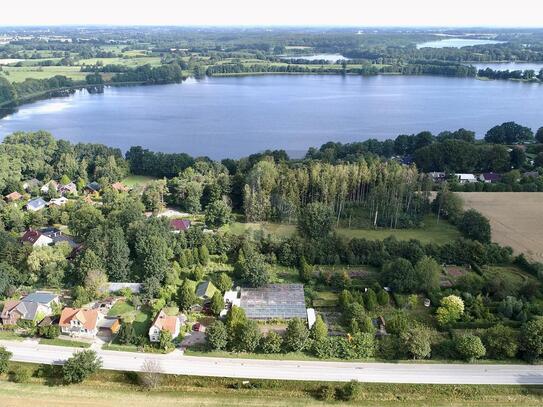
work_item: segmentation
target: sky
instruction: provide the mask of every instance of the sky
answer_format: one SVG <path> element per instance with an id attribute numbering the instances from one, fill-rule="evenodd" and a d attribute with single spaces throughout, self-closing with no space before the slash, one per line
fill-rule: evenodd
<path id="1" fill-rule="evenodd" d="M 515 7 L 506 7 L 507 2 L 498 0 L 459 0 L 451 1 L 427 0 L 333 0 L 207 0 L 201 1 L 179 0 L 156 0 L 152 1 L 132 0 L 92 0 L 88 2 L 72 0 L 3 0 L 0 9 L 0 26 L 27 25 L 221 25 L 243 25 L 247 26 L 282 25 L 313 26 L 317 25 L 340 26 L 447 26 L 537 27 L 543 27 L 541 15 L 543 4 L 541 0 L 524 0 Z"/>

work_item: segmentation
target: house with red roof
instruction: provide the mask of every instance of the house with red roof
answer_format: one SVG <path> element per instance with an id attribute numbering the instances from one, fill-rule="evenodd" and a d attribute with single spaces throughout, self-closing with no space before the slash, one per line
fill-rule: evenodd
<path id="1" fill-rule="evenodd" d="M 168 316 L 162 309 L 156 316 L 148 332 L 150 341 L 153 342 L 160 342 L 160 332 L 163 330 L 170 332 L 172 336 L 172 339 L 176 338 L 180 333 L 181 321 L 180 317 L 176 316 Z"/>
<path id="2" fill-rule="evenodd" d="M 15 191 L 5 196 L 6 201 L 9 202 L 15 202 L 21 200 L 23 196 L 19 192 Z"/>
<path id="3" fill-rule="evenodd" d="M 37 230 L 30 229 L 25 232 L 21 238 L 21 242 L 24 244 L 28 244 L 34 247 L 41 247 L 49 245 L 53 243 L 53 239 L 45 234 L 44 234 Z"/>
<path id="4" fill-rule="evenodd" d="M 170 222 L 170 226 L 171 230 L 175 233 L 178 233 L 182 231 L 186 231 L 190 228 L 191 224 L 190 220 L 184 219 L 171 219 Z"/>
<path id="5" fill-rule="evenodd" d="M 75 308 L 66 307 L 62 311 L 59 321 L 59 326 L 62 333 L 74 337 L 94 338 L 98 332 L 99 328 L 99 322 L 103 317 L 98 309 Z"/>

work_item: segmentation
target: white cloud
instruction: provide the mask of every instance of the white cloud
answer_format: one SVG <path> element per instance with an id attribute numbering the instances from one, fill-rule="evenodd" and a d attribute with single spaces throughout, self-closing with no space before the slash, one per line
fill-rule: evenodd
<path id="1" fill-rule="evenodd" d="M 272 1 L 244 0 L 210 0 L 199 2 L 183 0 L 157 0 L 150 2 L 143 2 L 120 0 L 95 0 L 88 2 L 79 2 L 72 0 L 20 0 L 16 1 L 3 1 L 0 10 L 0 25 L 36 25 L 91 24 L 126 25 L 135 24 L 158 25 L 333 25 L 378 26 L 390 25 L 401 26 L 520 26 L 539 27 L 543 26 L 541 18 L 543 7 L 540 0 L 525 0 L 517 7 L 511 7 L 494 0 L 457 0 L 451 3 L 435 0 L 390 0 L 382 2 L 357 0 L 276 0 Z"/>

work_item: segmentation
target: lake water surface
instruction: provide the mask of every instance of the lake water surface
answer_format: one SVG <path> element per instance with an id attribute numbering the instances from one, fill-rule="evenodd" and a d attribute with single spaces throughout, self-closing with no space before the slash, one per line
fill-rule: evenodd
<path id="1" fill-rule="evenodd" d="M 426 42 L 417 44 L 417 48 L 443 48 L 447 47 L 454 48 L 460 48 L 468 46 L 482 45 L 486 45 L 499 44 L 504 42 L 500 41 L 485 39 L 477 39 L 455 38 L 446 39 Z"/>
<path id="2" fill-rule="evenodd" d="M 108 87 L 101 95 L 80 91 L 69 97 L 46 100 L 21 106 L 17 112 L 0 120 L 0 138 L 15 131 L 48 130 L 57 137 L 76 142 L 97 142 L 126 149 L 136 144 L 156 151 L 173 152 L 186 152 L 193 155 L 207 155 L 213 158 L 239 157 L 270 148 L 281 148 L 299 155 L 311 146 L 318 146 L 330 140 L 343 142 L 360 141 L 370 138 L 382 139 L 427 130 L 435 132 L 463 127 L 476 131 L 480 137 L 492 126 L 510 120 L 535 128 L 543 126 L 543 85 L 513 82 L 422 76 L 362 76 L 302 75 L 211 78 L 200 81 L 190 80 L 182 84 L 156 86 Z"/>
<path id="3" fill-rule="evenodd" d="M 501 63 L 478 63 L 472 64 L 478 69 L 484 69 L 489 68 L 493 70 L 499 71 L 503 71 L 507 70 L 511 71 L 520 70 L 524 71 L 525 70 L 534 70 L 537 74 L 543 67 L 543 63 L 535 63 L 513 62 L 505 62 Z"/>

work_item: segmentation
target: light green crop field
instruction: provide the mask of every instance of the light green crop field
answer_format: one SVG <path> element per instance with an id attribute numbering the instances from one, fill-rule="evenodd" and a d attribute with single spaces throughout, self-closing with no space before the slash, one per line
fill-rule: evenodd
<path id="1" fill-rule="evenodd" d="M 23 82 L 26 78 L 39 79 L 45 79 L 53 77 L 57 75 L 63 75 L 77 81 L 85 80 L 85 78 L 88 73 L 80 72 L 80 67 L 76 66 L 61 66 L 39 67 L 34 66 L 14 67 L 8 66 L 10 67 L 3 67 L 3 73 L 10 82 Z"/>

